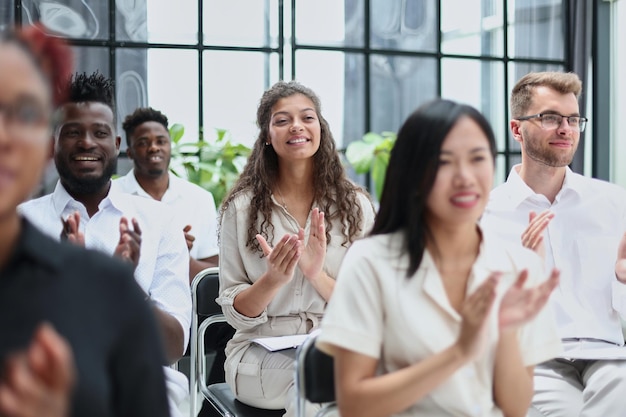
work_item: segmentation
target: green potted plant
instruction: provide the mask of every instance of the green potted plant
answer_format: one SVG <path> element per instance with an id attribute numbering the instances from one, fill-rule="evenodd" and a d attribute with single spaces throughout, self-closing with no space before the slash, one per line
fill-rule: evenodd
<path id="1" fill-rule="evenodd" d="M 380 200 L 391 150 L 396 140 L 396 132 L 385 131 L 381 133 L 369 132 L 365 134 L 361 140 L 350 143 L 346 149 L 346 158 L 357 174 L 365 174 L 369 173 L 374 187 L 374 194 L 378 202 Z"/>
<path id="2" fill-rule="evenodd" d="M 176 175 L 198 185 L 212 193 L 218 208 L 222 201 L 241 173 L 251 151 L 249 147 L 233 141 L 229 132 L 224 129 L 216 129 L 216 140 L 211 142 L 202 140 L 202 130 L 200 139 L 195 142 L 181 142 L 184 132 L 184 126 L 175 122 L 169 129 L 172 145 L 170 170 Z"/>

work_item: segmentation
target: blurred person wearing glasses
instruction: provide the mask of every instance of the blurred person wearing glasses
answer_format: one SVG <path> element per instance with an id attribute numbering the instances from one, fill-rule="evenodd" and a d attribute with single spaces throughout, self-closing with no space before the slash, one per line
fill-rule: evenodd
<path id="1" fill-rule="evenodd" d="M 491 192 L 490 201 L 481 220 L 482 226 L 538 252 L 544 259 L 546 268 L 557 268 L 562 271 L 560 283 L 550 300 L 556 319 L 564 349 L 562 356 L 535 367 L 535 393 L 532 406 L 544 416 L 621 416 L 626 406 L 626 352 L 620 318 L 626 318 L 626 190 L 614 184 L 574 173 L 568 166 L 572 161 L 587 120 L 579 114 L 578 101 L 583 85 L 575 73 L 539 72 L 528 74 L 520 79 L 512 91 L 510 128 L 514 139 L 521 144 L 522 162 L 512 168 L 507 181 Z"/>
<path id="2" fill-rule="evenodd" d="M 46 35 L 40 25 L 0 31 L 0 417 L 48 417 L 169 416 L 162 364 L 165 360 L 155 319 L 134 279 L 131 265 L 105 255 L 50 238 L 18 213 L 17 205 L 29 197 L 40 180 L 44 167 L 51 157 L 53 106 L 61 103 L 66 95 L 63 87 L 70 74 L 73 60 L 70 48 L 58 38 Z"/>

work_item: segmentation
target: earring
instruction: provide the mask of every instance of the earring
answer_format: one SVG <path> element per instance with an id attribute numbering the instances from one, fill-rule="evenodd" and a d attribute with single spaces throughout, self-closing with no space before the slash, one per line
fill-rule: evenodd
<path id="1" fill-rule="evenodd" d="M 269 146 L 270 144 L 270 142 L 265 142 L 265 146 Z"/>

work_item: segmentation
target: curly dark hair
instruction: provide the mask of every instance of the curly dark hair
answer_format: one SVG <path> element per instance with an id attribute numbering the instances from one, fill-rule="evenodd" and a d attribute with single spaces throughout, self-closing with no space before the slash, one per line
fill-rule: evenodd
<path id="1" fill-rule="evenodd" d="M 136 128 L 143 123 L 152 121 L 162 124 L 167 131 L 168 127 L 168 119 L 166 115 L 161 112 L 150 107 L 139 107 L 131 114 L 126 116 L 122 125 L 122 127 L 125 133 L 127 146 L 131 147 L 130 139 Z"/>
<path id="2" fill-rule="evenodd" d="M 309 88 L 296 81 L 280 81 L 264 92 L 257 110 L 257 125 L 260 131 L 243 171 L 238 180 L 224 200 L 220 209 L 220 218 L 222 218 L 230 204 L 240 193 L 249 191 L 252 196 L 249 215 L 246 247 L 262 251 L 255 237 L 259 233 L 269 241 L 273 238 L 274 228 L 270 221 L 273 204 L 271 198 L 272 190 L 278 179 L 278 157 L 273 147 L 264 145 L 268 139 L 272 107 L 281 99 L 300 94 L 311 99 L 320 122 L 321 130 L 320 146 L 314 157 L 314 201 L 318 202 L 327 219 L 326 238 L 329 243 L 333 219 L 340 219 L 342 224 L 348 225 L 343 230 L 344 240 L 341 245 L 346 245 L 354 240 L 358 232 L 362 230 L 362 209 L 357 200 L 357 192 L 363 192 L 369 199 L 369 194 L 347 178 L 329 126 L 321 113 L 321 105 L 318 96 Z M 257 225 L 260 217 L 260 227 Z"/>
<path id="3" fill-rule="evenodd" d="M 88 75 L 85 73 L 77 73 L 68 81 L 68 96 L 65 103 L 99 102 L 107 106 L 112 109 L 115 124 L 116 114 L 114 100 L 114 81 L 100 73 L 98 70 L 93 73 Z"/>

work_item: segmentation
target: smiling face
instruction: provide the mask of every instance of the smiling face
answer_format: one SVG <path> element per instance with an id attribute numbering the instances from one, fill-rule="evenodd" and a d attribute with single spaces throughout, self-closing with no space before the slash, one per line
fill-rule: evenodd
<path id="1" fill-rule="evenodd" d="M 523 121 L 511 120 L 511 129 L 514 137 L 522 146 L 522 155 L 524 163 L 534 163 L 545 166 L 554 167 L 564 167 L 571 164 L 579 142 L 580 134 L 579 130 L 571 128 L 564 118 L 558 128 L 548 129 L 543 128 L 539 119 L 535 118 Z M 579 116 L 578 100 L 573 93 L 562 94 L 548 87 L 540 86 L 534 89 L 531 105 L 526 114 L 552 113 L 569 116 Z"/>
<path id="2" fill-rule="evenodd" d="M 91 194 L 102 190 L 107 186 L 116 168 L 119 151 L 120 139 L 115 133 L 113 112 L 111 108 L 102 103 L 96 102 L 66 103 L 61 111 L 62 119 L 55 132 L 55 145 L 54 156 L 56 165 L 62 184 L 70 194 Z"/>
<path id="3" fill-rule="evenodd" d="M 155 121 L 147 121 L 137 126 L 134 130 L 129 139 L 131 145 L 128 149 L 128 155 L 133 160 L 134 164 L 135 175 L 139 177 L 157 178 L 167 174 L 171 156 L 171 143 L 168 130 L 160 123 Z"/>
<path id="4" fill-rule="evenodd" d="M 23 50 L 11 43 L 0 43 L 0 220 L 17 215 L 15 208 L 30 195 L 39 182 L 50 153 L 50 134 L 49 123 L 51 112 L 51 98 L 49 88 L 42 76 L 35 67 L 32 61 Z"/>
<path id="5" fill-rule="evenodd" d="M 439 165 L 433 187 L 428 197 L 426 205 L 426 216 L 433 229 L 440 225 L 448 225 L 464 223 L 474 225 L 482 214 L 488 200 L 489 194 L 493 184 L 494 164 L 487 136 L 475 121 L 468 117 L 462 117 L 449 132 L 442 145 L 439 158 Z"/>
<path id="6" fill-rule="evenodd" d="M 301 94 L 295 94 L 288 97 L 279 99 L 272 108 L 269 126 L 269 143 L 274 149 L 280 161 L 311 158 L 317 151 L 320 145 L 321 129 L 319 119 L 312 101 L 307 97 Z"/>

